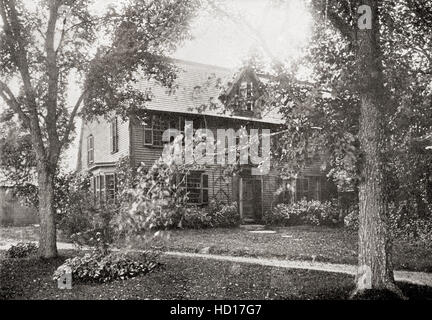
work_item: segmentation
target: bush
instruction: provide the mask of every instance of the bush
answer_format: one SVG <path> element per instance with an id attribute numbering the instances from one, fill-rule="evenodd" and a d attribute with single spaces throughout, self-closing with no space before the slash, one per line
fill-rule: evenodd
<path id="1" fill-rule="evenodd" d="M 146 252 L 142 253 L 138 259 L 132 259 L 121 253 L 113 253 L 105 254 L 95 251 L 90 253 L 86 253 L 84 256 L 67 259 L 53 274 L 53 280 L 58 280 L 64 274 L 69 267 L 72 272 L 72 277 L 73 281 L 82 282 L 98 282 L 103 283 L 115 280 L 122 280 L 148 273 L 160 264 L 156 261 L 156 257 L 154 253 Z"/>
<path id="2" fill-rule="evenodd" d="M 230 204 L 219 204 L 215 201 L 211 201 L 209 206 L 204 208 L 194 207 L 186 208 L 184 215 L 182 216 L 178 227 L 188 229 L 221 228 L 226 228 L 238 226 L 240 223 L 240 217 L 237 208 L 237 204 L 234 202 Z"/>
<path id="3" fill-rule="evenodd" d="M 428 244 L 432 243 L 432 221 L 430 214 L 425 217 L 420 217 L 415 213 L 418 211 L 405 201 L 398 203 L 390 203 L 389 208 L 389 219 L 390 227 L 393 237 L 411 241 L 419 241 Z M 344 223 L 345 227 L 356 230 L 358 229 L 358 222 L 359 210 L 357 204 L 350 209 L 350 213 L 344 218 Z"/>
<path id="4" fill-rule="evenodd" d="M 22 242 L 17 244 L 10 247 L 7 252 L 7 257 L 10 258 L 24 258 L 37 254 L 38 249 L 37 245 L 31 242 Z"/>
<path id="5" fill-rule="evenodd" d="M 344 218 L 344 226 L 349 229 L 356 230 L 358 229 L 358 220 L 359 212 L 358 205 L 354 205 L 356 206 L 353 206 L 348 209 L 348 213 Z"/>
<path id="6" fill-rule="evenodd" d="M 270 211 L 265 214 L 263 218 L 264 222 L 269 225 L 289 226 L 294 225 L 328 225 L 332 226 L 340 224 L 339 211 L 336 206 L 330 202 L 310 201 L 303 200 L 290 204 L 279 204 Z"/>
<path id="7" fill-rule="evenodd" d="M 212 219 L 212 227 L 222 227 L 226 228 L 233 227 L 240 225 L 240 216 L 238 210 L 237 203 L 233 202 L 230 204 L 217 204 L 215 201 L 210 204 L 211 215 Z M 214 210 L 211 209 L 214 208 Z"/>

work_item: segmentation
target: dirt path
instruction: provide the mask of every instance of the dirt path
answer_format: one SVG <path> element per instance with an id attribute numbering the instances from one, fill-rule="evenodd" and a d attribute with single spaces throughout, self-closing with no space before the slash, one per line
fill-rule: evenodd
<path id="1" fill-rule="evenodd" d="M 166 252 L 165 254 L 173 256 L 219 260 L 240 263 L 256 264 L 260 265 L 277 267 L 281 268 L 313 270 L 319 271 L 348 274 L 351 275 L 356 275 L 356 266 L 352 265 L 338 264 L 327 263 L 307 261 L 283 260 L 277 259 L 260 258 L 244 257 L 196 253 L 174 252 Z M 432 273 L 404 271 L 394 271 L 395 280 L 420 285 L 428 286 L 432 287 Z"/>

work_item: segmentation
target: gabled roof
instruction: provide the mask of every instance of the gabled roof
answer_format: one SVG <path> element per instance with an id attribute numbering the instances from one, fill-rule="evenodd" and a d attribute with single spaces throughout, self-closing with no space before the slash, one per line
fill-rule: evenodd
<path id="1" fill-rule="evenodd" d="M 145 107 L 150 110 L 181 113 L 196 114 L 202 114 L 206 115 L 256 121 L 277 124 L 282 123 L 281 116 L 276 112 L 269 112 L 261 118 L 257 118 L 238 116 L 227 110 L 219 99 L 222 93 L 222 87 L 231 82 L 235 71 L 229 69 L 192 62 L 180 60 L 173 60 L 179 69 L 175 83 L 175 88 L 171 91 L 152 80 L 142 79 L 137 83 L 141 90 L 150 92 L 152 99 Z M 241 70 L 240 75 L 245 72 Z"/>

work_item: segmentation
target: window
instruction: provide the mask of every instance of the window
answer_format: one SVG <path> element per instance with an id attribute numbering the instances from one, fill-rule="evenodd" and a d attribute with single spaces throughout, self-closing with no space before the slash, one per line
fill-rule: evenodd
<path id="1" fill-rule="evenodd" d="M 87 161 L 89 165 L 94 163 L 94 138 L 91 134 L 87 139 Z"/>
<path id="2" fill-rule="evenodd" d="M 98 204 L 105 203 L 113 203 L 116 201 L 117 183 L 115 174 L 99 174 L 101 175 L 94 176 L 92 184 L 93 186 L 93 190 L 95 198 L 95 202 Z"/>
<path id="3" fill-rule="evenodd" d="M 169 121 L 168 121 L 157 115 L 153 115 L 151 118 L 151 122 L 150 124 L 145 126 L 144 129 L 144 144 L 147 145 L 159 146 L 163 146 L 163 143 L 162 138 L 163 132 L 169 128 Z"/>
<path id="4" fill-rule="evenodd" d="M 115 153 L 119 151 L 118 140 L 119 140 L 118 127 L 118 122 L 117 117 L 111 121 L 110 126 L 110 133 L 111 151 L 113 153 Z"/>
<path id="5" fill-rule="evenodd" d="M 297 178 L 296 189 L 296 200 L 298 201 L 304 198 L 305 198 L 309 201 L 312 200 L 320 200 L 321 198 L 321 177 L 317 176 L 309 176 L 311 177 L 306 177 L 298 179 Z"/>
<path id="6" fill-rule="evenodd" d="M 252 111 L 253 109 L 253 84 L 252 82 L 248 82 L 247 85 L 247 90 L 246 97 L 247 101 L 246 102 L 246 108 L 248 111 Z"/>
<path id="7" fill-rule="evenodd" d="M 106 194 L 107 202 L 110 203 L 114 203 L 116 200 L 116 175 L 114 174 L 107 174 L 106 176 L 105 174 Z"/>
<path id="8" fill-rule="evenodd" d="M 151 123 L 144 126 L 144 145 L 163 146 L 164 142 L 162 140 L 162 136 L 164 131 L 170 129 L 176 129 L 182 134 L 184 133 L 185 119 L 181 117 L 170 118 L 157 115 L 153 115 L 151 118 Z M 171 137 L 171 143 L 174 139 L 174 137 Z"/>
<path id="9" fill-rule="evenodd" d="M 244 81 L 240 83 L 239 88 L 238 95 L 241 100 L 241 108 L 242 110 L 253 111 L 253 103 L 254 105 L 253 96 L 253 82 L 249 81 Z"/>
<path id="10" fill-rule="evenodd" d="M 203 173 L 199 171 L 192 171 L 186 175 L 185 180 L 186 190 L 188 194 L 188 202 L 192 204 L 208 204 L 209 200 L 209 189 L 208 174 Z"/>

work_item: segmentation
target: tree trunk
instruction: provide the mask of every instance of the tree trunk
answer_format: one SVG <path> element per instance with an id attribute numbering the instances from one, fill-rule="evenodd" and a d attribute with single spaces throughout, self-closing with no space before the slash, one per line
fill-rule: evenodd
<path id="1" fill-rule="evenodd" d="M 386 195 L 384 173 L 384 161 L 382 153 L 385 149 L 385 136 L 383 130 L 383 121 L 382 116 L 385 104 L 381 54 L 379 46 L 379 28 L 377 4 L 377 0 L 367 0 L 363 2 L 372 8 L 372 29 L 358 30 L 358 46 L 357 58 L 360 87 L 361 110 L 360 123 L 360 146 L 362 154 L 360 171 L 361 175 L 359 187 L 359 244 L 358 271 L 356 279 L 356 289 L 355 294 L 389 291 L 400 294 L 394 282 L 391 252 L 391 240 L 388 219 L 388 206 Z"/>
<path id="2" fill-rule="evenodd" d="M 39 206 L 40 226 L 39 255 L 44 258 L 52 258 L 57 256 L 56 235 L 54 200 L 54 177 L 52 168 L 47 168 L 43 166 L 38 171 L 39 195 Z"/>

